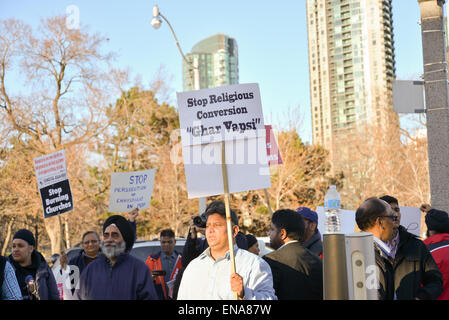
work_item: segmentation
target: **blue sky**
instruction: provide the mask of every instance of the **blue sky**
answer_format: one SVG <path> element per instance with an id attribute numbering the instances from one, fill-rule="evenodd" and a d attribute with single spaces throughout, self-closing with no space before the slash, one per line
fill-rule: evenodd
<path id="1" fill-rule="evenodd" d="M 184 53 L 188 53 L 196 42 L 216 33 L 223 33 L 236 39 L 239 51 L 239 71 L 240 83 L 259 83 L 266 124 L 268 119 L 288 119 L 288 113 L 299 106 L 302 118 L 301 137 L 306 141 L 311 142 L 311 126 L 307 45 L 307 33 L 305 0 L 281 0 L 277 1 L 257 0 L 229 0 L 225 1 L 205 0 L 161 0 L 157 1 L 145 0 L 114 1 L 94 0 L 50 0 L 0 0 L 0 19 L 13 18 L 22 20 L 34 28 L 39 25 L 40 19 L 58 14 L 65 14 L 67 6 L 74 5 L 79 8 L 81 24 L 88 25 L 90 31 L 100 33 L 110 39 L 105 49 L 118 53 L 117 65 L 121 68 L 129 67 L 135 76 L 140 75 L 145 85 L 151 80 L 162 65 L 171 80 L 169 84 L 171 91 L 169 104 L 176 106 L 176 92 L 182 91 L 182 60 L 168 26 L 164 23 L 158 31 L 150 26 L 153 5 L 157 4 L 174 28 Z M 394 33 L 397 75 L 398 80 L 416 78 L 422 73 L 422 47 L 419 20 L 419 6 L 417 0 L 393 0 Z"/>

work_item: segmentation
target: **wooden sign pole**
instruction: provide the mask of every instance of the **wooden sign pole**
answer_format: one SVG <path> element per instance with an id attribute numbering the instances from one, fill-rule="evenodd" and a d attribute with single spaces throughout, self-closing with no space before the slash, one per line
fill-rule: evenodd
<path id="1" fill-rule="evenodd" d="M 226 216 L 227 229 L 229 249 L 230 254 L 231 266 L 231 273 L 236 273 L 235 259 L 234 252 L 233 236 L 231 220 L 230 207 L 229 191 L 227 171 L 226 165 L 225 148 L 225 141 L 222 141 L 222 170 L 224 189 Z M 234 300 L 238 300 L 237 292 L 234 292 Z"/>

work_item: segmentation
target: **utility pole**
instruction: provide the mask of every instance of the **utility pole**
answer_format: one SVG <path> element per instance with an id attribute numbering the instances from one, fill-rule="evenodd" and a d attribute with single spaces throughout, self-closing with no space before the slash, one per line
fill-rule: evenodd
<path id="1" fill-rule="evenodd" d="M 449 121 L 448 98 L 446 49 L 445 43 L 443 18 L 444 16 L 443 6 L 446 0 L 418 0 L 420 7 L 425 85 L 425 96 L 427 119 L 427 131 L 430 186 L 431 206 L 449 212 Z"/>

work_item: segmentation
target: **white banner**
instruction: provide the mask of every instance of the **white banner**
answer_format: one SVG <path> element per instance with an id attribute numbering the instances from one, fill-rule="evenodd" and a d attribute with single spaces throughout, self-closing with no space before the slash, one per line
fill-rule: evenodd
<path id="1" fill-rule="evenodd" d="M 227 169 L 229 193 L 239 192 L 262 189 L 271 187 L 270 171 L 267 158 L 265 137 L 261 137 L 256 139 L 249 139 L 225 142 L 226 152 L 226 165 Z M 224 194 L 224 190 L 221 154 L 222 142 L 203 145 L 189 146 L 183 147 L 183 155 L 187 186 L 189 199 Z"/>
<path id="2" fill-rule="evenodd" d="M 354 210 L 340 210 L 341 233 L 347 234 L 354 233 L 356 229 L 355 212 Z M 316 211 L 318 215 L 318 229 L 322 235 L 326 230 L 325 225 L 326 217 L 324 207 L 317 207 Z"/>
<path id="3" fill-rule="evenodd" d="M 149 207 L 154 184 L 155 169 L 130 172 L 116 172 L 111 174 L 111 186 L 110 195 L 109 212 L 126 212 L 136 208 L 141 209 L 145 209 Z"/>
<path id="4" fill-rule="evenodd" d="M 400 225 L 407 229 L 407 231 L 417 236 L 420 236 L 421 218 L 421 212 L 419 208 L 411 207 L 406 207 L 400 206 L 401 218 Z M 340 214 L 341 228 L 341 232 L 347 234 L 355 232 L 356 230 L 355 211 L 351 210 L 341 210 Z M 320 233 L 324 233 L 325 229 L 325 214 L 324 207 L 317 207 L 318 219 L 318 228 L 320 231 Z"/>
<path id="5" fill-rule="evenodd" d="M 44 156 L 38 157 L 34 159 L 34 166 L 39 189 L 41 189 L 48 186 L 68 179 L 66 167 L 65 151 L 61 150 Z"/>
<path id="6" fill-rule="evenodd" d="M 261 136 L 265 137 L 264 122 L 259 87 L 257 83 L 244 84 L 224 86 L 215 88 L 183 92 L 178 92 L 177 96 L 182 142 L 183 146 L 195 145 L 248 138 L 255 138 Z"/>

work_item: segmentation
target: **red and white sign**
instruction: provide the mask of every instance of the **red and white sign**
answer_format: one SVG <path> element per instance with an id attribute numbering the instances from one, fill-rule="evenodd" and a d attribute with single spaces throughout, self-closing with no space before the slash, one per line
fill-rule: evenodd
<path id="1" fill-rule="evenodd" d="M 275 165 L 279 165 L 283 164 L 283 162 L 281 156 L 275 137 L 274 132 L 271 125 L 265 125 L 266 133 L 266 140 L 267 152 L 268 162 L 269 166 Z"/>

